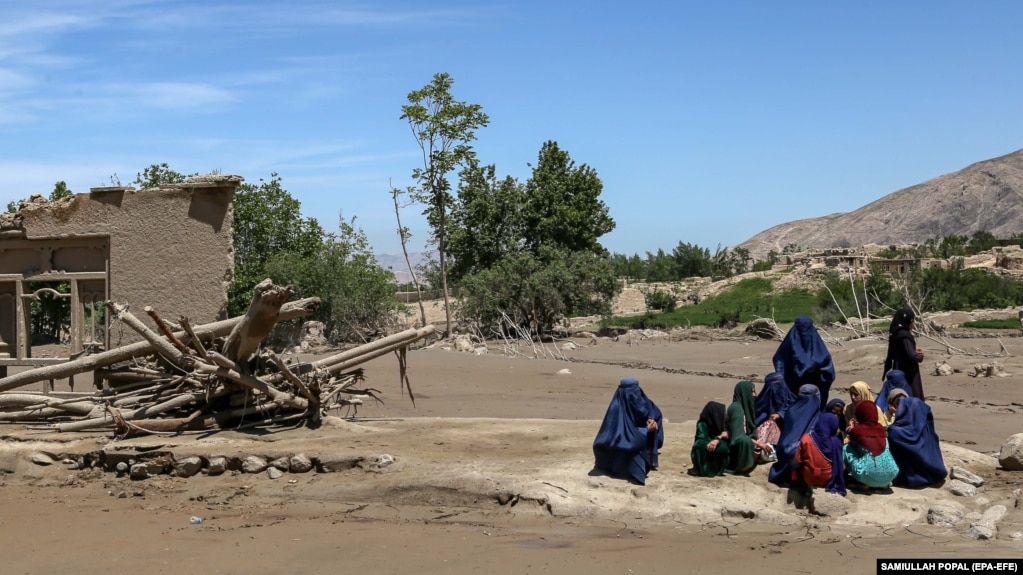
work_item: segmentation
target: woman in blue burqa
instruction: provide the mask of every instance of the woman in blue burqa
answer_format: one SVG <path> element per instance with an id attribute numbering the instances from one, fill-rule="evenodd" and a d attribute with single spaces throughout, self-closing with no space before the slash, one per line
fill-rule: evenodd
<path id="1" fill-rule="evenodd" d="M 782 374 L 791 391 L 795 394 L 802 385 L 809 384 L 816 386 L 820 391 L 822 411 L 828 401 L 829 389 L 835 378 L 835 370 L 830 353 L 809 316 L 798 317 L 773 356 L 773 363 L 776 371 Z"/>
<path id="2" fill-rule="evenodd" d="M 888 410 L 888 397 L 893 390 L 898 389 L 905 391 L 908 396 L 913 396 L 913 392 L 904 372 L 898 369 L 894 369 L 887 372 L 880 392 L 875 400 L 876 404 L 882 413 Z"/>
<path id="3" fill-rule="evenodd" d="M 796 398 L 794 393 L 789 389 L 781 373 L 775 372 L 765 376 L 764 385 L 760 392 L 755 399 L 755 425 L 759 426 L 769 419 L 776 421 L 780 427 L 786 411 Z"/>
<path id="4" fill-rule="evenodd" d="M 893 481 L 893 485 L 901 485 L 911 487 L 919 487 L 941 483 L 947 474 L 940 449 L 940 442 L 935 430 L 931 408 L 922 400 L 912 397 L 902 397 L 897 408 L 894 422 L 887 427 L 889 449 L 898 467 L 898 473 Z"/>
<path id="5" fill-rule="evenodd" d="M 595 468 L 616 476 L 627 478 L 644 485 L 648 472 L 658 467 L 658 450 L 663 444 L 664 437 L 661 411 L 645 394 L 636 379 L 622 379 L 610 403 L 593 444 Z"/>
<path id="6" fill-rule="evenodd" d="M 812 431 L 821 412 L 821 396 L 817 387 L 808 384 L 801 387 L 795 401 L 791 404 L 787 410 L 781 426 L 781 435 L 776 448 L 776 452 L 778 459 L 772 466 L 769 472 L 768 480 L 772 483 L 784 486 L 800 480 L 794 472 L 796 468 L 795 456 L 803 435 Z"/>

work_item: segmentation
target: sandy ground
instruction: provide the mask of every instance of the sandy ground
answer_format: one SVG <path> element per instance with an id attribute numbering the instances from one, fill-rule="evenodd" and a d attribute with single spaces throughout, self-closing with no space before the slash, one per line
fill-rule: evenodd
<path id="1" fill-rule="evenodd" d="M 976 355 L 950 354 L 936 342 L 924 342 L 927 368 L 943 358 L 960 371 L 948 377 L 924 375 L 947 465 L 966 468 L 987 480 L 975 498 L 957 497 L 943 487 L 848 495 L 828 517 L 813 513 L 807 503 L 768 483 L 764 467 L 747 477 L 697 478 L 686 474 L 696 415 L 708 399 L 727 402 L 738 379 L 762 381 L 777 343 L 766 341 L 666 341 L 633 337 L 599 342 L 559 353 L 560 359 L 509 358 L 496 343 L 483 355 L 455 352 L 440 342 L 408 354 L 415 405 L 399 391 L 397 360 L 385 356 L 366 364 L 368 384 L 382 391 L 385 404 L 366 403 L 352 420 L 335 419 L 322 428 L 149 437 L 115 442 L 107 433 L 60 434 L 12 425 L 0 426 L 0 480 L 5 502 L 0 512 L 2 572 L 149 573 L 479 573 L 699 573 L 704 572 L 817 573 L 840 566 L 850 573 L 874 572 L 876 558 L 1017 558 L 1023 555 L 1023 514 L 1019 501 L 1023 473 L 1000 470 L 995 457 L 1005 437 L 1022 431 L 1023 338 L 956 339 L 953 345 Z M 140 452 L 163 449 L 176 455 L 285 455 L 302 453 L 336 463 L 336 473 L 287 474 L 274 481 L 265 473 L 157 477 L 135 481 L 98 470 L 34 465 L 30 456 L 41 451 L 70 456 L 100 449 Z M 593 471 L 591 442 L 619 379 L 635 376 L 668 418 L 660 468 L 640 487 Z M 848 385 L 862 378 L 878 391 L 885 344 L 876 339 L 831 346 L 839 375 L 833 393 L 846 398 Z M 977 513 L 997 504 L 1008 508 L 995 540 L 979 541 L 963 536 L 964 529 L 927 525 L 926 510 L 939 502 Z M 1006 378 L 974 378 L 965 374 L 976 364 L 994 361 L 1005 367 Z M 392 456 L 394 464 L 380 466 L 381 455 Z"/>

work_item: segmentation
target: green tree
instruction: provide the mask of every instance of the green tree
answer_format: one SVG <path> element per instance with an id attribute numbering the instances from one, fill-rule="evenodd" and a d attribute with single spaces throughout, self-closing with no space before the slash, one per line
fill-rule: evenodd
<path id="1" fill-rule="evenodd" d="M 452 262 L 448 273 L 455 282 L 467 275 L 490 267 L 507 254 L 521 248 L 523 241 L 523 213 L 525 197 L 523 187 L 519 182 L 510 176 L 497 180 L 495 166 L 479 166 L 475 159 L 470 159 L 461 173 L 457 199 L 450 213 L 450 231 L 447 246 Z"/>
<path id="2" fill-rule="evenodd" d="M 381 334 L 394 325 L 396 313 L 401 307 L 396 299 L 393 273 L 380 267 L 376 261 L 364 232 L 356 225 L 355 218 L 347 220 L 340 216 L 338 233 L 325 234 L 323 241 L 305 254 L 278 253 L 270 257 L 264 272 L 277 283 L 294 285 L 296 297 L 321 297 L 321 307 L 312 318 L 324 322 L 327 337 L 333 341 L 366 341 Z"/>
<path id="3" fill-rule="evenodd" d="M 472 161 L 463 172 L 457 202 L 452 211 L 450 252 L 461 275 L 462 300 L 461 317 L 478 323 L 482 329 L 497 331 L 507 313 L 517 327 L 540 336 L 550 330 L 562 314 L 603 313 L 610 311 L 610 299 L 619 288 L 608 253 L 598 242 L 599 237 L 615 227 L 606 206 L 599 198 L 603 186 L 592 167 L 576 165 L 553 141 L 543 145 L 532 175 L 523 187 L 510 177 L 499 181 L 492 167 L 480 168 Z"/>
<path id="4" fill-rule="evenodd" d="M 298 260 L 310 258 L 321 251 L 324 236 L 324 232 L 316 219 L 302 217 L 299 202 L 282 187 L 280 177 L 274 172 L 268 181 L 261 179 L 259 185 L 242 184 L 236 192 L 234 199 L 233 239 L 235 264 L 234 281 L 229 290 L 229 313 L 233 316 L 245 313 L 250 301 L 252 288 L 268 276 L 266 264 L 273 257 Z"/>
<path id="5" fill-rule="evenodd" d="M 595 170 L 586 165 L 576 166 L 567 151 L 561 150 L 555 141 L 546 141 L 541 148 L 537 164 L 525 186 L 527 198 L 524 213 L 524 237 L 527 249 L 538 256 L 541 247 L 556 247 L 574 251 L 585 251 L 606 252 L 597 239 L 615 229 L 615 221 L 610 217 L 608 207 L 599 198 L 602 191 L 602 184 Z"/>
<path id="6" fill-rule="evenodd" d="M 431 229 L 431 236 L 438 249 L 446 317 L 446 333 L 450 333 L 451 314 L 447 291 L 447 257 L 448 211 L 452 203 L 451 188 L 447 175 L 475 156 L 474 149 L 468 144 L 476 139 L 475 131 L 489 124 L 489 119 L 480 106 L 455 100 L 450 92 L 454 80 L 446 73 L 434 74 L 432 81 L 421 89 L 410 92 L 407 97 L 409 104 L 402 106 L 401 120 L 407 120 L 422 153 L 423 167 L 413 169 L 412 176 L 418 186 L 413 193 L 413 199 L 426 205 L 425 214 Z"/>
<path id="7" fill-rule="evenodd" d="M 711 259 L 709 250 L 694 244 L 680 242 L 673 250 L 672 255 L 675 260 L 679 276 L 676 280 L 691 277 L 704 277 L 710 275 L 711 269 Z"/>
<path id="8" fill-rule="evenodd" d="M 978 230 L 972 234 L 968 243 L 969 249 L 972 254 L 976 254 L 991 249 L 995 246 L 999 245 L 998 239 L 991 233 L 985 230 Z"/>
<path id="9" fill-rule="evenodd" d="M 948 259 L 957 256 L 966 256 L 965 248 L 968 242 L 968 237 L 964 235 L 957 235 L 954 234 L 945 236 L 938 247 L 938 253 L 941 258 Z"/>
<path id="10" fill-rule="evenodd" d="M 507 255 L 491 267 L 464 278 L 462 286 L 464 292 L 460 312 L 462 316 L 473 321 L 485 332 L 505 334 L 513 327 L 534 334 L 546 334 L 563 316 L 589 314 L 610 315 L 611 303 L 619 285 L 614 276 L 609 257 L 585 251 L 573 251 L 562 248 L 542 248 L 539 255 L 528 251 L 519 251 Z M 506 316 L 512 325 L 505 323 Z"/>

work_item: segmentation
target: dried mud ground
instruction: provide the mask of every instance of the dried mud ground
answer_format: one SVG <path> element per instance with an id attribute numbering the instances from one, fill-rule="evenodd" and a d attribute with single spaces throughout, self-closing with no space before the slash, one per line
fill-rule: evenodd
<path id="1" fill-rule="evenodd" d="M 114 441 L 108 433 L 60 434 L 13 425 L 0 426 L 0 480 L 4 501 L 0 511 L 2 573 L 480 573 L 739 573 L 817 573 L 840 566 L 847 573 L 874 573 L 876 558 L 1017 558 L 1023 555 L 1023 513 L 1018 502 L 1023 473 L 1000 470 L 995 455 L 1006 437 L 1022 431 L 1023 338 L 1007 336 L 950 340 L 954 346 L 975 355 L 950 354 L 937 342 L 923 341 L 928 371 L 941 359 L 960 371 L 948 377 L 925 374 L 924 383 L 948 466 L 959 465 L 986 479 L 975 498 L 956 497 L 942 487 L 847 496 L 847 508 L 831 516 L 816 515 L 785 491 L 767 483 L 763 467 L 748 477 L 696 478 L 686 474 L 696 415 L 707 400 L 729 401 L 735 382 L 748 377 L 761 382 L 777 343 L 768 341 L 665 341 L 660 339 L 576 340 L 582 347 L 553 360 L 507 357 L 498 343 L 484 355 L 455 352 L 440 343 L 408 353 L 408 367 L 416 404 L 399 391 L 397 360 L 389 355 L 366 364 L 367 384 L 382 391 L 383 405 L 368 401 L 353 419 L 333 419 L 321 428 L 166 436 Z M 345 464 L 335 473 L 289 473 L 273 481 L 267 473 L 131 479 L 100 471 L 32 464 L 34 452 L 78 454 L 103 448 L 164 449 L 177 455 L 283 455 L 299 453 Z M 666 439 L 659 468 L 642 487 L 593 472 L 591 442 L 619 379 L 635 376 L 666 415 Z M 877 392 L 885 346 L 879 339 L 831 345 L 838 372 L 833 394 L 847 398 L 848 385 L 862 378 Z M 926 509 L 944 501 L 974 512 L 999 503 L 1009 508 L 995 540 L 978 541 L 963 536 L 964 529 L 928 526 Z M 1002 364 L 1006 377 L 976 378 L 966 375 L 974 363 Z M 383 453 L 394 458 L 392 465 L 375 465 Z"/>

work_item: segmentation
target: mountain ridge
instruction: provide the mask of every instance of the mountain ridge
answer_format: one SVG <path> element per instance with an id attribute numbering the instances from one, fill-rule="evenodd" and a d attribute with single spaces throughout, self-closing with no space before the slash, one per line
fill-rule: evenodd
<path id="1" fill-rule="evenodd" d="M 780 224 L 758 233 L 737 246 L 747 249 L 755 259 L 765 259 L 770 251 L 781 253 L 786 245 L 794 244 L 803 249 L 857 247 L 869 244 L 894 245 L 917 243 L 954 234 L 968 236 L 978 231 L 987 231 L 998 237 L 1008 237 L 1023 231 L 1023 149 L 1002 156 L 973 163 L 964 168 L 891 193 L 851 212 L 842 212 Z"/>

